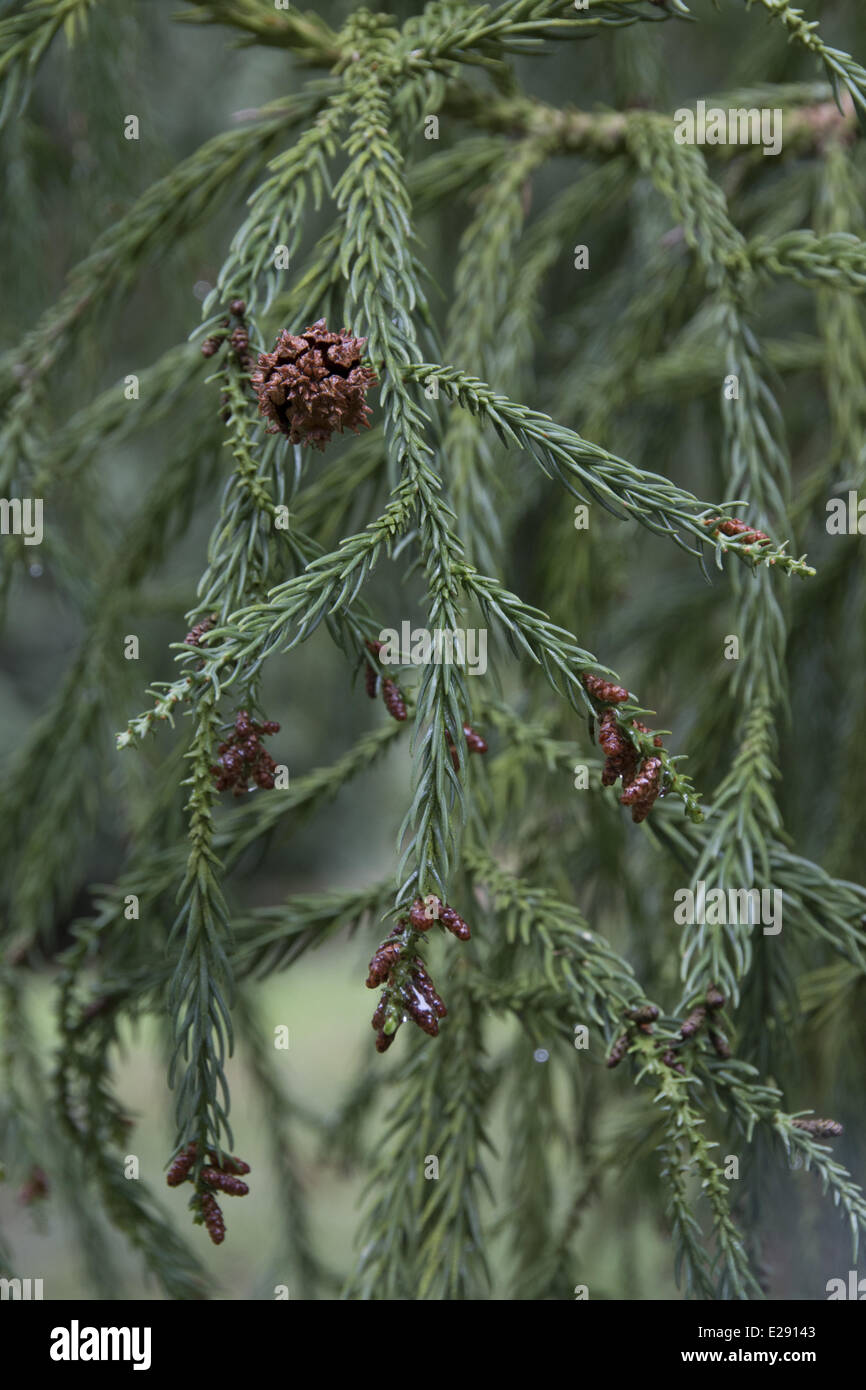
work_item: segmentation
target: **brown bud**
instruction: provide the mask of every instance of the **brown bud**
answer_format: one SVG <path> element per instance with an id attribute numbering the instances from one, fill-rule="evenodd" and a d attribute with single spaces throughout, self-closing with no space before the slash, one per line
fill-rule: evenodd
<path id="1" fill-rule="evenodd" d="M 375 988 L 386 980 L 401 951 L 401 946 L 399 942 L 389 941 L 379 947 L 369 963 L 369 972 L 366 982 L 367 988 Z"/>
<path id="2" fill-rule="evenodd" d="M 202 637 L 216 625 L 217 619 L 217 614 L 212 614 L 199 622 L 188 632 L 184 640 L 185 644 L 199 646 Z"/>
<path id="3" fill-rule="evenodd" d="M 652 732 L 641 720 L 633 719 L 631 722 L 633 727 L 644 734 L 648 734 Z M 663 741 L 660 735 L 655 735 L 653 739 L 654 746 L 659 747 L 663 747 Z"/>
<path id="4" fill-rule="evenodd" d="M 583 683 L 589 694 L 601 702 L 611 704 L 621 703 L 629 699 L 629 692 L 622 687 L 586 672 L 582 677 Z"/>
<path id="5" fill-rule="evenodd" d="M 747 545 L 756 544 L 770 544 L 770 537 L 761 531 L 753 528 L 739 518 L 726 517 L 702 518 L 702 524 L 710 528 L 714 534 L 721 533 L 729 537 L 741 537 Z"/>
<path id="6" fill-rule="evenodd" d="M 440 915 L 442 908 L 442 902 L 432 894 L 428 912 L 428 904 L 425 899 L 418 898 L 413 902 L 409 915 L 409 922 L 413 929 L 419 931 L 425 931 L 432 927 L 433 923 Z"/>
<path id="7" fill-rule="evenodd" d="M 382 697 L 389 714 L 396 720 L 400 722 L 405 721 L 407 717 L 407 710 L 403 696 L 395 682 L 390 679 L 384 679 L 382 683 Z"/>
<path id="8" fill-rule="evenodd" d="M 196 1155 L 196 1145 L 193 1141 L 175 1157 L 167 1173 L 167 1184 L 172 1187 L 178 1186 L 188 1178 L 191 1169 Z"/>
<path id="9" fill-rule="evenodd" d="M 654 757 L 643 760 L 636 774 L 628 780 L 623 776 L 624 791 L 620 797 L 620 803 L 631 807 L 633 822 L 638 823 L 645 819 L 661 791 L 661 760 Z"/>
<path id="10" fill-rule="evenodd" d="M 469 751 L 483 754 L 488 751 L 488 746 L 485 740 L 467 724 L 463 724 L 463 731 Z"/>
<path id="11" fill-rule="evenodd" d="M 709 1035 L 710 1041 L 718 1057 L 724 1060 L 729 1059 L 732 1055 L 730 1046 L 725 1036 L 716 1030 L 710 1030 Z"/>
<path id="12" fill-rule="evenodd" d="M 814 1137 L 837 1137 L 844 1132 L 842 1125 L 832 1119 L 820 1118 L 812 1119 L 796 1119 L 792 1120 L 792 1126 L 810 1134 Z"/>
<path id="13" fill-rule="evenodd" d="M 447 1016 L 447 1008 L 436 992 L 432 982 L 422 963 L 418 962 L 412 974 L 412 982 L 421 992 L 436 1015 L 440 1018 Z"/>
<path id="14" fill-rule="evenodd" d="M 206 1167 L 201 1170 L 201 1178 L 203 1182 L 215 1187 L 229 1195 L 238 1196 L 248 1195 L 249 1186 L 239 1177 L 232 1174 L 226 1173 L 212 1167 Z"/>
<path id="15" fill-rule="evenodd" d="M 680 1037 L 685 1040 L 695 1035 L 701 1027 L 706 1017 L 707 1011 L 705 1007 L 698 1005 L 683 1023 L 680 1029 Z"/>
<path id="16" fill-rule="evenodd" d="M 469 926 L 453 908 L 446 904 L 439 913 L 439 919 L 445 927 L 461 940 L 468 940 L 471 935 Z"/>
<path id="17" fill-rule="evenodd" d="M 200 1199 L 200 1210 L 208 1233 L 213 1243 L 219 1245 L 225 1240 L 225 1227 L 221 1210 L 214 1197 L 210 1194 L 203 1194 Z"/>
<path id="18" fill-rule="evenodd" d="M 614 1043 L 608 1056 L 606 1064 L 608 1068 L 614 1068 L 620 1063 L 628 1050 L 630 1040 L 628 1032 L 621 1035 Z"/>
<path id="19" fill-rule="evenodd" d="M 243 1174 L 247 1174 L 251 1171 L 249 1164 L 239 1158 L 225 1154 L 222 1157 L 222 1162 L 218 1164 L 215 1150 L 209 1150 L 208 1155 L 211 1161 L 212 1166 L 220 1168 L 224 1172 L 238 1175 Z"/>
<path id="20" fill-rule="evenodd" d="M 659 1016 L 659 1010 L 657 1006 L 648 1004 L 626 1010 L 626 1016 L 636 1022 L 641 1023 L 650 1023 L 656 1021 Z"/>
<path id="21" fill-rule="evenodd" d="M 418 1026 L 426 1033 L 431 1036 L 437 1036 L 439 1029 L 438 1018 L 435 1010 L 431 1002 L 419 986 L 416 975 L 404 988 L 402 995 L 403 1002 L 407 1013 Z"/>

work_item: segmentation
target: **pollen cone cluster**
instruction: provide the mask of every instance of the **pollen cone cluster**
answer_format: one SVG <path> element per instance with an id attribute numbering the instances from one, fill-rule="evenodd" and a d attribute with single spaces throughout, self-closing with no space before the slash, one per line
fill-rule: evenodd
<path id="1" fill-rule="evenodd" d="M 207 1157 L 209 1162 L 200 1169 L 194 1202 L 198 1212 L 197 1222 L 205 1225 L 212 1243 L 221 1244 L 225 1238 L 225 1226 L 221 1209 L 216 1201 L 215 1190 L 233 1196 L 243 1196 L 248 1194 L 249 1188 L 240 1175 L 250 1173 L 250 1166 L 241 1159 L 224 1153 L 220 1160 L 215 1150 L 207 1150 Z M 192 1181 L 193 1169 L 197 1154 L 197 1144 L 193 1141 L 180 1151 L 171 1164 L 167 1176 L 167 1185 L 177 1187 L 187 1181 Z"/>

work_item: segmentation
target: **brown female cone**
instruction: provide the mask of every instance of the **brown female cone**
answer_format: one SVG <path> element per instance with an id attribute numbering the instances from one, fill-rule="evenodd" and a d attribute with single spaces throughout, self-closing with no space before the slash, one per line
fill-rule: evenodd
<path id="1" fill-rule="evenodd" d="M 662 789 L 661 781 L 662 763 L 658 757 L 646 757 L 639 765 L 640 755 L 618 722 L 615 709 L 611 707 L 606 710 L 599 723 L 598 741 L 606 756 L 602 772 L 602 786 L 612 786 L 621 776 L 623 788 L 620 803 L 631 807 L 633 821 L 639 823 L 645 819 Z M 646 735 L 652 732 L 641 721 L 631 720 L 632 727 Z M 656 747 L 662 747 L 662 739 L 657 734 L 653 741 Z"/>
<path id="2" fill-rule="evenodd" d="M 468 724 L 463 724 L 463 730 L 467 745 L 470 751 L 482 754 L 488 752 L 488 746 L 484 738 L 471 728 Z"/>
<path id="3" fill-rule="evenodd" d="M 606 710 L 599 724 L 598 741 L 609 760 L 621 758 L 626 748 L 632 747 L 620 729 L 615 712 L 611 710 Z"/>
<path id="4" fill-rule="evenodd" d="M 243 1196 L 248 1194 L 250 1188 L 239 1176 L 250 1172 L 250 1166 L 242 1159 L 226 1154 L 219 1158 L 215 1150 L 209 1148 L 207 1152 L 210 1162 L 200 1170 L 199 1181 L 206 1189 L 214 1188 L 231 1196 Z M 213 1243 L 221 1244 L 225 1237 L 225 1228 L 221 1210 L 211 1190 L 199 1190 L 196 1199 L 203 1222 Z M 167 1177 L 168 1186 L 177 1187 L 187 1180 L 192 1181 L 192 1171 L 197 1151 L 197 1144 L 193 1141 L 180 1152 L 171 1164 Z"/>
<path id="5" fill-rule="evenodd" d="M 384 1053 L 392 1044 L 396 1035 L 396 1029 L 389 1034 L 384 1031 L 390 1001 L 389 993 L 386 987 L 382 992 L 372 1019 L 372 1026 L 377 1034 L 375 1046 L 378 1053 Z"/>
<path id="6" fill-rule="evenodd" d="M 386 1052 L 390 1047 L 395 1039 L 396 1033 L 386 1034 L 382 1028 L 377 1033 L 375 1045 L 377 1052 L 382 1053 Z"/>
<path id="7" fill-rule="evenodd" d="M 372 1019 L 372 1026 L 376 1034 L 376 1050 L 381 1053 L 386 1051 L 392 1043 L 396 1034 L 396 1030 L 386 1034 L 385 1024 L 394 1003 L 426 1033 L 431 1036 L 437 1036 L 439 1029 L 439 1020 L 447 1015 L 447 1008 L 437 992 L 422 962 L 418 960 L 410 965 L 408 977 L 389 983 L 387 974 L 372 983 L 386 982 Z M 371 988 L 372 971 L 367 983 Z"/>
<path id="8" fill-rule="evenodd" d="M 387 990 L 383 990 L 372 1019 L 372 1027 L 376 1030 L 381 1030 L 384 1025 L 388 1000 Z"/>
<path id="9" fill-rule="evenodd" d="M 241 323 L 232 331 L 230 339 L 231 346 L 237 360 L 243 371 L 249 374 L 254 366 L 254 359 L 249 344 L 249 331 L 245 324 Z"/>
<path id="10" fill-rule="evenodd" d="M 282 330 L 272 352 L 261 354 L 251 380 L 259 399 L 259 412 L 271 421 L 269 432 L 282 432 L 295 444 L 310 444 L 322 451 L 335 432 L 349 428 L 356 433 L 369 426 L 370 407 L 365 404 L 366 392 L 378 381 L 372 368 L 361 365 L 361 352 L 367 339 L 352 337 L 346 328 L 339 333 L 329 332 L 322 318 L 298 336 Z"/>
<path id="11" fill-rule="evenodd" d="M 378 691 L 379 671 L 377 667 L 369 662 L 365 662 L 365 686 L 367 695 L 372 699 L 376 697 Z M 364 641 L 368 650 L 378 659 L 383 643 L 379 641 L 372 641 L 368 639 Z"/>

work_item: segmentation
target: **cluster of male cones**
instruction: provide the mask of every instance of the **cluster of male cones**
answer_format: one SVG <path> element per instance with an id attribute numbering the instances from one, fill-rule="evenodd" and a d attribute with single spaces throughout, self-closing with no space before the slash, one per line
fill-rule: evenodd
<path id="1" fill-rule="evenodd" d="M 225 1227 L 221 1209 L 216 1200 L 216 1191 L 233 1196 L 245 1196 L 250 1190 L 240 1175 L 250 1173 L 249 1165 L 238 1158 L 223 1153 L 221 1160 L 215 1150 L 207 1150 L 209 1163 L 200 1169 L 194 1202 L 197 1212 L 195 1219 L 198 1224 L 204 1224 L 213 1243 L 219 1245 L 225 1239 Z M 167 1184 L 171 1187 L 177 1187 L 187 1181 L 193 1181 L 193 1168 L 198 1150 L 197 1144 L 193 1140 L 174 1158 L 167 1175 Z"/>
<path id="2" fill-rule="evenodd" d="M 276 764 L 261 742 L 261 736 L 279 732 L 280 724 L 273 721 L 256 722 L 251 719 L 247 710 L 238 710 L 233 730 L 226 741 L 219 745 L 217 763 L 210 769 L 218 791 L 232 789 L 235 798 L 246 794 L 252 779 L 260 789 L 273 789 L 275 781 Z"/>
<path id="3" fill-rule="evenodd" d="M 646 819 L 656 800 L 662 793 L 662 760 L 654 756 L 642 757 L 618 719 L 615 706 L 629 700 L 629 692 L 622 687 L 590 674 L 585 674 L 582 679 L 586 689 L 598 702 L 607 706 L 599 722 L 598 741 L 605 754 L 605 762 L 602 773 L 602 785 L 612 786 L 618 778 L 622 779 L 621 803 L 630 807 L 633 821 L 638 823 Z M 640 721 L 632 718 L 631 727 L 646 735 L 652 732 Z M 662 740 L 657 734 L 653 739 L 654 746 L 662 748 Z"/>
<path id="4" fill-rule="evenodd" d="M 731 1058 L 731 1049 L 723 1033 L 718 1028 L 715 1016 L 724 1008 L 725 998 L 716 985 L 711 985 L 706 994 L 704 1003 L 697 1005 L 679 1027 L 679 1040 L 675 1045 L 663 1044 L 662 1062 L 680 1075 L 686 1075 L 686 1068 L 680 1060 L 678 1054 L 683 1045 L 692 1041 L 705 1026 L 709 1040 L 719 1059 Z M 646 1004 L 625 1011 L 624 1017 L 628 1020 L 626 1030 L 615 1040 L 607 1059 L 607 1067 L 616 1067 L 627 1054 L 636 1031 L 652 1036 L 660 1011 L 656 1005 Z"/>
<path id="5" fill-rule="evenodd" d="M 692 1043 L 704 1032 L 718 1058 L 723 1061 L 729 1060 L 733 1053 L 727 1039 L 718 1026 L 718 1016 L 724 1008 L 726 1001 L 718 986 L 714 984 L 708 988 L 703 1002 L 696 1005 L 679 1027 L 677 1040 L 673 1042 L 669 1039 L 658 1044 L 663 1049 L 661 1061 L 679 1075 L 684 1076 L 688 1073 L 680 1057 L 683 1047 Z M 618 1066 L 627 1054 L 638 1031 L 651 1036 L 660 1014 L 657 1005 L 645 1004 L 625 1010 L 626 1029 L 614 1042 L 608 1055 L 606 1064 L 609 1069 Z M 800 1117 L 791 1121 L 792 1126 L 816 1138 L 836 1138 L 843 1133 L 843 1126 L 833 1119 Z"/>
<path id="6" fill-rule="evenodd" d="M 366 983 L 368 988 L 384 987 L 371 1024 L 376 1033 L 376 1048 L 380 1053 L 388 1050 L 402 1021 L 409 1018 L 430 1036 L 438 1035 L 440 1019 L 446 1016 L 447 1010 L 423 964 L 408 947 L 413 933 L 427 932 L 436 920 L 461 940 L 469 940 L 470 927 L 456 910 L 433 895 L 415 900 L 408 915 L 399 919 L 390 936 L 375 952 L 370 962 Z"/>
<path id="7" fill-rule="evenodd" d="M 376 665 L 368 660 L 365 664 L 365 688 L 369 697 L 374 700 L 380 692 L 386 708 L 391 716 L 399 722 L 405 721 L 408 713 L 405 698 L 401 690 L 391 678 L 381 675 Z M 468 752 L 483 754 L 488 751 L 488 743 L 466 722 L 462 726 Z M 460 765 L 458 751 L 450 731 L 446 729 L 445 733 L 447 745 L 455 770 L 459 770 Z M 379 661 L 383 642 L 366 640 L 366 648 Z"/>
<path id="8" fill-rule="evenodd" d="M 254 364 L 253 355 L 250 349 L 249 330 L 245 320 L 246 312 L 246 302 L 241 299 L 233 299 L 229 307 L 231 316 L 237 321 L 232 329 L 228 315 L 222 319 L 218 331 L 204 340 L 201 346 L 201 353 L 206 358 L 214 356 L 226 338 L 229 338 L 230 349 L 242 370 L 249 374 Z"/>

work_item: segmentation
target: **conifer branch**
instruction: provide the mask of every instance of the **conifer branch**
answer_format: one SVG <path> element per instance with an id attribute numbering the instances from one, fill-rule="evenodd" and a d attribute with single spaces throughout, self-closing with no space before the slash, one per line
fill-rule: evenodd
<path id="1" fill-rule="evenodd" d="M 720 511 L 737 505 L 734 501 L 714 506 L 701 501 L 661 476 L 638 469 L 544 415 L 496 394 L 486 383 L 455 369 L 427 363 L 405 369 L 409 380 L 424 381 L 432 378 L 461 404 L 489 420 L 504 444 L 512 444 L 530 453 L 545 473 L 556 478 L 575 496 L 586 502 L 588 495 L 621 520 L 633 519 L 657 534 L 669 536 L 677 545 L 700 557 L 701 550 L 683 539 L 681 531 L 714 548 L 719 568 L 723 554 L 730 551 L 754 568 L 775 565 L 788 574 L 810 575 L 815 572 L 805 564 L 805 557 L 795 560 L 781 547 L 757 548 L 748 529 L 740 540 L 720 533 L 711 523 Z"/>
<path id="2" fill-rule="evenodd" d="M 369 1190 L 372 1196 L 362 1227 L 362 1247 L 359 1262 L 342 1294 L 355 1300 L 406 1298 L 483 1298 L 489 1294 L 490 1276 L 484 1251 L 478 1205 L 486 1180 L 481 1151 L 486 1141 L 486 1115 L 491 1091 L 478 1014 L 458 973 L 451 983 L 449 1029 L 440 1038 L 417 1045 L 400 1071 L 400 1092 L 386 1119 L 389 1142 L 370 1175 Z M 440 1161 L 439 1181 L 425 1181 L 425 1167 L 431 1155 Z"/>
<path id="3" fill-rule="evenodd" d="M 474 128 L 544 140 L 552 153 L 579 153 L 605 161 L 628 150 L 633 126 L 651 119 L 673 139 L 675 127 L 673 117 L 656 113 L 620 111 L 606 112 L 585 111 L 571 106 L 557 107 L 519 92 L 492 97 L 470 84 L 455 78 L 448 86 L 443 105 L 448 113 L 471 122 Z M 850 103 L 840 109 L 833 100 L 833 87 L 817 83 L 790 87 L 780 86 L 721 93 L 705 99 L 707 107 L 733 109 L 769 106 L 781 110 L 784 136 L 781 158 L 789 158 L 811 154 L 821 156 L 831 138 L 846 140 L 856 131 L 856 119 Z M 706 155 L 713 160 L 729 160 L 743 153 L 742 146 L 725 139 L 706 147 Z"/>
<path id="4" fill-rule="evenodd" d="M 266 11 L 254 0 L 184 0 L 194 8 L 177 15 L 182 22 L 205 25 L 218 24 L 236 28 L 250 36 L 241 43 L 281 47 L 291 49 L 305 66 L 330 68 L 339 60 L 342 52 L 336 32 L 319 16 L 312 12 L 302 13 L 294 7 L 284 6 L 279 10 Z"/>
<path id="5" fill-rule="evenodd" d="M 744 308 L 752 280 L 745 240 L 729 220 L 723 194 L 711 180 L 699 152 L 658 139 L 658 132 L 648 123 L 634 128 L 635 153 L 671 204 L 717 298 L 717 320 L 726 348 L 728 378 L 739 383 L 736 398 L 722 403 L 730 492 L 747 497 L 758 525 L 769 524 L 770 517 L 785 519 L 789 472 L 777 405 L 761 374 L 760 349 L 746 323 Z M 767 884 L 767 839 L 780 830 L 780 818 L 770 788 L 777 775 L 775 764 L 777 710 L 785 695 L 784 677 L 785 617 L 764 570 L 753 588 L 737 584 L 740 626 L 749 637 L 735 671 L 734 690 L 743 705 L 737 754 L 716 798 L 714 832 L 696 872 L 710 887 L 753 883 L 756 867 Z M 722 988 L 737 998 L 740 982 L 753 966 L 749 924 L 739 924 L 726 933 L 734 958 L 724 964 L 717 977 Z"/>
<path id="6" fill-rule="evenodd" d="M 519 325 L 504 324 L 519 282 L 516 255 L 526 214 L 530 175 L 546 158 L 549 150 L 543 140 L 528 139 L 516 146 L 508 146 L 500 163 L 491 170 L 491 178 L 476 215 L 465 232 L 460 246 L 454 300 L 449 314 L 446 359 L 479 362 L 489 376 L 496 369 L 500 336 L 508 337 Z M 490 572 L 502 564 L 502 540 L 497 518 L 499 508 L 490 502 L 499 489 L 497 461 L 483 434 L 480 421 L 463 411 L 453 412 L 442 443 L 441 456 L 446 461 L 459 536 L 464 545 L 471 544 L 482 569 Z"/>
<path id="7" fill-rule="evenodd" d="M 819 237 L 810 231 L 794 231 L 774 240 L 756 239 L 749 244 L 747 250 L 753 265 L 781 276 L 788 276 L 801 285 L 816 289 L 832 288 L 845 289 L 852 293 L 861 293 L 866 287 L 866 243 L 850 233 L 836 232 Z"/>
<path id="8" fill-rule="evenodd" d="M 209 1148 L 221 1154 L 223 1134 L 229 1147 L 234 1143 L 228 1121 L 229 1098 L 224 1064 L 234 1045 L 230 1014 L 234 986 L 227 954 L 229 931 L 228 911 L 218 879 L 221 867 L 213 846 L 212 807 L 217 795 L 210 767 L 219 721 L 213 690 L 201 691 L 196 702 L 196 728 L 190 750 L 189 847 L 186 876 L 180 890 L 181 904 L 171 935 L 179 945 L 169 992 L 169 1004 L 175 1024 L 175 1046 L 168 1084 L 173 1085 L 179 1073 L 176 1113 L 178 1150 L 193 1141 L 197 1146 L 196 1176 Z"/>
<path id="9" fill-rule="evenodd" d="M 802 11 L 794 7 L 789 0 L 746 0 L 747 9 L 758 3 L 785 26 L 791 41 L 818 57 L 823 64 L 841 110 L 840 94 L 842 87 L 846 89 L 855 104 L 862 124 L 862 113 L 866 114 L 866 70 L 848 54 L 825 43 L 818 32 L 817 21 L 806 21 Z"/>
<path id="10" fill-rule="evenodd" d="M 452 528 L 453 515 L 440 497 L 440 482 L 429 466 L 431 451 L 424 438 L 425 417 L 412 400 L 402 378 L 402 368 L 420 357 L 412 321 L 414 311 L 425 312 L 423 295 L 404 247 L 412 247 L 411 199 L 402 174 L 402 158 L 388 133 L 393 97 L 380 72 L 350 72 L 349 90 L 358 112 L 346 143 L 350 162 L 336 190 L 336 201 L 346 223 L 339 259 L 348 283 L 347 308 L 350 318 L 365 325 L 371 358 L 384 373 L 383 400 L 390 457 L 399 462 L 405 490 L 413 492 L 418 511 L 420 547 L 428 585 L 428 622 L 431 631 L 460 628 L 455 570 L 463 552 Z M 446 902 L 450 872 L 463 803 L 461 781 L 447 750 L 446 729 L 463 745 L 463 714 L 469 703 L 463 677 L 449 664 L 430 664 L 425 670 L 417 700 L 414 735 L 414 795 L 401 834 L 405 837 L 398 877 L 398 906 L 433 891 Z M 360 52 L 382 41 L 372 22 L 368 36 L 357 35 Z M 375 278 L 376 292 L 359 290 L 367 266 Z M 352 216 L 363 205 L 364 215 Z M 381 31 L 391 41 L 391 31 Z"/>
<path id="11" fill-rule="evenodd" d="M 432 63 L 458 59 L 465 63 L 499 58 L 504 54 L 530 53 L 538 51 L 543 38 L 584 38 L 615 28 L 642 22 L 663 22 L 670 17 L 689 15 L 683 0 L 670 0 L 670 9 L 664 13 L 646 11 L 639 0 L 590 0 L 585 16 L 564 18 L 561 0 L 509 0 L 497 7 L 460 5 L 455 9 L 445 1 L 427 7 L 423 15 L 405 25 L 405 43 L 411 46 L 409 61 Z"/>
<path id="12" fill-rule="evenodd" d="M 86 31 L 88 12 L 105 0 L 30 0 L 20 12 L 0 19 L 0 79 L 2 95 L 0 102 L 0 129 L 13 113 L 19 114 L 26 103 L 35 73 L 57 34 L 62 28 L 70 46 Z"/>

